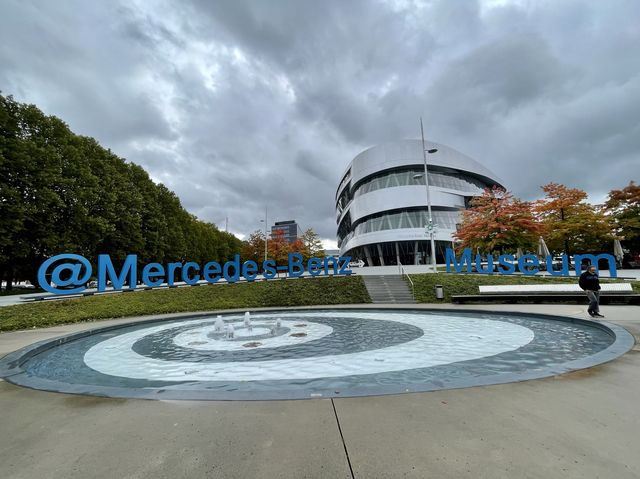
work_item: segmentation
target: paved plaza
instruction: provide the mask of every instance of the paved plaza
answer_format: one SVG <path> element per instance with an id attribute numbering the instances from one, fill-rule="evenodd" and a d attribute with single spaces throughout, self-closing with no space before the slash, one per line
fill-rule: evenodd
<path id="1" fill-rule="evenodd" d="M 0 381 L 0 478 L 174 478 L 178 477 L 263 478 L 393 478 L 397 477 L 476 478 L 640 478 L 637 435 L 640 428 L 640 348 L 636 348 L 618 359 L 598 367 L 540 380 L 455 390 L 373 397 L 254 402 L 158 401 L 88 397 L 29 390 Z M 97 326 L 92 323 L 0 334 L 0 356 L 31 343 Z M 586 319 L 583 305 L 528 305 L 454 306 L 447 304 L 442 307 L 557 314 Z M 603 306 L 608 321 L 623 326 L 636 336 L 640 335 L 640 308 L 633 306 Z M 130 320 L 100 321 L 101 326 Z"/>

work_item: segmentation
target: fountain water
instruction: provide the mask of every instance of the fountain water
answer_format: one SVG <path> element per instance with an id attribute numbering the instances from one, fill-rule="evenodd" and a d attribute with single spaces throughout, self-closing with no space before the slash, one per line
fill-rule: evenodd
<path id="1" fill-rule="evenodd" d="M 224 329 L 225 324 L 221 316 L 222 315 L 218 315 L 214 325 L 214 331 L 217 332 L 222 332 Z"/>
<path id="2" fill-rule="evenodd" d="M 247 331 L 252 331 L 252 325 L 249 312 L 245 312 L 244 319 L 244 326 L 249 330 Z"/>
<path id="3" fill-rule="evenodd" d="M 53 340 L 46 344 L 36 343 L 0 359 L 0 377 L 15 384 L 61 392 L 158 399 L 289 399 L 413 392 L 503 383 L 553 375 L 599 364 L 622 354 L 633 346 L 633 337 L 620 327 L 568 318 L 515 313 L 434 310 L 348 309 L 337 310 L 295 310 L 262 312 L 254 317 L 253 333 L 243 327 L 244 312 L 217 317 L 198 315 L 154 322 L 132 323 L 120 326 L 92 329 Z"/>

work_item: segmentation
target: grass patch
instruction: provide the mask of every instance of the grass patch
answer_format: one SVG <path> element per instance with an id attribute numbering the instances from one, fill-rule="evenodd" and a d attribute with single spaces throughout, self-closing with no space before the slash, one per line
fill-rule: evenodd
<path id="1" fill-rule="evenodd" d="M 478 286 L 483 285 L 519 285 L 542 284 L 577 284 L 578 277 L 559 277 L 539 276 L 468 274 L 440 273 L 428 274 L 418 274 L 410 276 L 414 284 L 416 302 L 421 303 L 451 302 L 451 295 L 471 295 L 479 293 Z M 444 300 L 437 300 L 435 296 L 435 285 L 443 285 Z M 640 293 L 640 281 L 623 281 L 630 282 L 635 293 Z M 620 281 L 602 278 L 601 283 Z"/>
<path id="2" fill-rule="evenodd" d="M 351 276 L 290 280 L 278 280 L 250 283 L 222 284 L 92 296 L 61 301 L 50 301 L 10 306 L 0 308 L 0 332 L 122 317 L 169 313 L 206 311 L 221 309 L 290 306 L 370 303 L 370 299 L 361 276 Z"/>

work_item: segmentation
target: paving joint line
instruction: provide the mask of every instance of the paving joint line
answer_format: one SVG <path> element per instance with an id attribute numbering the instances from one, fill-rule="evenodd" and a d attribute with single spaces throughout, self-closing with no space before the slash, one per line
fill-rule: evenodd
<path id="1" fill-rule="evenodd" d="M 333 398 L 331 398 L 331 402 L 336 420 L 337 425 L 340 435 L 343 446 L 347 460 L 351 476 L 352 479 L 355 479 L 355 477 L 350 459 L 350 458 L 341 427 Z"/>

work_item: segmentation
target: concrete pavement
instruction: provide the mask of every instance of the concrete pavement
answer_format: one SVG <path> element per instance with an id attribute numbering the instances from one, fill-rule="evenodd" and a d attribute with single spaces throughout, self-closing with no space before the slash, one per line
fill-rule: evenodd
<path id="1" fill-rule="evenodd" d="M 394 478 L 398 477 L 475 478 L 640 478 L 639 432 L 640 428 L 640 348 L 608 364 L 557 377 L 511 384 L 393 396 L 293 401 L 231 402 L 153 401 L 94 398 L 28 390 L 0 381 L 0 478 L 86 478 L 101 477 L 146 478 L 204 477 L 227 478 Z M 40 339 L 109 323 L 104 322 L 0 334 L 0 355 Z M 584 307 L 574 305 L 457 306 L 461 309 L 528 311 L 585 317 Z M 640 336 L 640 307 L 630 306 L 603 306 L 603 313 L 612 321 Z"/>

